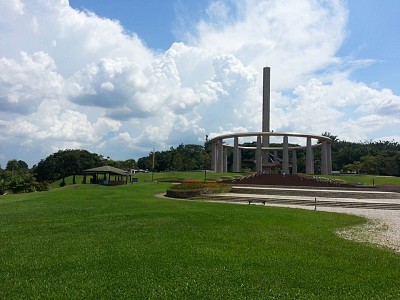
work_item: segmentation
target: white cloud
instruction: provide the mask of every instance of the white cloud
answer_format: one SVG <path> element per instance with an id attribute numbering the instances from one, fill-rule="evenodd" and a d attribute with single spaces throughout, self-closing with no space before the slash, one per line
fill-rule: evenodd
<path id="1" fill-rule="evenodd" d="M 236 8 L 237 15 L 235 22 L 228 22 L 223 26 L 215 19 L 201 21 L 198 25 L 198 32 L 190 37 L 191 43 L 201 48 L 218 53 L 230 53 L 234 55 L 245 64 L 250 64 L 258 67 L 268 65 L 273 68 L 273 75 L 272 82 L 275 89 L 290 88 L 295 84 L 304 81 L 310 73 L 338 61 L 335 55 L 345 36 L 344 32 L 347 14 L 340 1 L 309 1 L 305 0 L 287 1 L 272 0 L 268 1 L 247 0 L 237 1 Z"/>
<path id="2" fill-rule="evenodd" d="M 21 51 L 19 61 L 5 58 L 0 58 L 0 103 L 3 111 L 26 114 L 32 112 L 43 99 L 61 96 L 61 91 L 63 84 L 63 78 L 57 73 L 55 64 L 52 58 L 47 54 L 43 52 L 35 52 L 33 56 Z"/>
<path id="3" fill-rule="evenodd" d="M 24 4 L 19 0 L 1 0 L 0 3 L 0 7 L 2 8 L 0 11 L 0 23 L 5 23 L 10 20 L 12 15 L 23 15 L 24 13 Z"/>

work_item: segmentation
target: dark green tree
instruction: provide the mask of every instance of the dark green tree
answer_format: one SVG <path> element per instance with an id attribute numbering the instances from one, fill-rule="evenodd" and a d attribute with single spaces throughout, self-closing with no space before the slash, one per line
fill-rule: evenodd
<path id="1" fill-rule="evenodd" d="M 103 161 L 102 157 L 97 154 L 88 152 L 87 150 L 67 149 L 69 150 L 61 150 L 49 156 L 45 159 L 41 160 L 38 165 L 33 168 L 35 176 L 39 181 L 53 181 L 57 180 L 76 174 L 82 174 L 83 170 L 96 167 L 103 165 Z"/>

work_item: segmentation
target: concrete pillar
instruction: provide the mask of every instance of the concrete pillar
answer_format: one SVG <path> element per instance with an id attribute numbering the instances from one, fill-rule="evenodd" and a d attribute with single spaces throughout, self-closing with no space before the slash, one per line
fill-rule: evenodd
<path id="1" fill-rule="evenodd" d="M 220 169 L 221 163 L 221 155 L 220 142 L 218 139 L 216 149 L 216 172 L 219 173 L 221 172 L 221 167 Z"/>
<path id="2" fill-rule="evenodd" d="M 228 164 L 227 155 L 228 157 L 227 152 L 227 148 L 225 147 L 223 147 L 223 164 L 222 169 L 223 173 L 227 173 L 228 169 L 227 166 Z"/>
<path id="3" fill-rule="evenodd" d="M 284 136 L 283 139 L 283 152 L 282 169 L 282 173 L 285 174 L 289 174 L 289 159 L 288 140 L 288 136 Z"/>
<path id="4" fill-rule="evenodd" d="M 263 105 L 262 126 L 262 131 L 265 132 L 269 132 L 270 130 L 270 68 L 268 67 L 264 67 L 263 70 Z M 263 139 L 263 146 L 267 146 L 264 144 L 268 141 L 269 144 L 269 136 L 265 136 Z"/>
<path id="5" fill-rule="evenodd" d="M 328 146 L 327 149 L 327 158 L 328 162 L 327 165 L 328 171 L 328 175 L 331 175 L 332 173 L 332 156 L 331 145 L 333 145 L 329 142 L 327 146 Z"/>
<path id="6" fill-rule="evenodd" d="M 223 172 L 224 159 L 223 150 L 223 142 L 224 141 L 220 140 L 218 146 L 218 172 L 221 173 Z"/>
<path id="7" fill-rule="evenodd" d="M 233 162 L 232 171 L 235 172 L 240 172 L 240 167 L 241 163 L 240 152 L 239 146 L 238 137 L 234 137 L 234 141 L 233 158 Z"/>
<path id="8" fill-rule="evenodd" d="M 326 141 L 322 141 L 321 148 L 321 175 L 328 175 L 328 156 L 327 143 Z"/>
<path id="9" fill-rule="evenodd" d="M 296 150 L 292 150 L 292 174 L 296 174 L 298 172 L 297 159 L 297 152 Z"/>
<path id="10" fill-rule="evenodd" d="M 312 146 L 312 142 L 310 137 L 307 137 L 306 154 L 306 174 L 314 174 L 314 159 Z"/>
<path id="11" fill-rule="evenodd" d="M 219 171 L 219 141 L 216 141 L 215 144 L 215 172 L 218 173 Z"/>
<path id="12" fill-rule="evenodd" d="M 242 170 L 242 165 L 241 160 L 242 162 L 242 158 L 241 153 L 242 151 L 239 147 L 238 152 L 238 157 L 239 167 L 238 172 L 241 172 Z"/>
<path id="13" fill-rule="evenodd" d="M 212 142 L 211 147 L 211 168 L 215 173 L 216 171 L 216 157 L 217 159 L 216 152 L 217 154 L 216 147 L 216 143 L 214 142 Z"/>
<path id="14" fill-rule="evenodd" d="M 270 67 L 264 67 L 263 70 L 263 100 L 262 123 L 262 132 L 270 132 L 270 75 Z M 268 148 L 270 143 L 270 137 L 268 136 L 263 136 L 262 139 L 262 145 L 264 148 Z M 263 150 L 262 156 L 262 160 L 266 163 L 270 162 L 269 161 L 269 150 Z"/>
<path id="15" fill-rule="evenodd" d="M 258 173 L 262 173 L 262 145 L 261 136 L 257 136 L 257 142 L 256 157 L 256 172 Z"/>

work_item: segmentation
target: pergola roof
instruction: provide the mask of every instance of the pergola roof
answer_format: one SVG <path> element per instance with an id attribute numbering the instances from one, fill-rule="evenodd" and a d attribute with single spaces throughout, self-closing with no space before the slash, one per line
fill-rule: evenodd
<path id="1" fill-rule="evenodd" d="M 84 170 L 83 173 L 90 174 L 104 174 L 119 175 L 126 176 L 131 175 L 126 171 L 110 166 L 101 166 L 103 167 L 98 167 Z"/>

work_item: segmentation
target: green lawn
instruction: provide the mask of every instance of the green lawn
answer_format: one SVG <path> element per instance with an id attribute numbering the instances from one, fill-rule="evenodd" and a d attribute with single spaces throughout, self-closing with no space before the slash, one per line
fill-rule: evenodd
<path id="1" fill-rule="evenodd" d="M 177 182 L 181 181 L 185 179 L 194 179 L 204 181 L 204 179 L 208 180 L 224 178 L 238 176 L 242 173 L 219 173 L 209 172 L 205 175 L 204 171 L 198 171 L 196 172 L 160 172 L 150 173 L 152 172 L 144 173 L 140 173 L 132 174 L 132 177 L 138 178 L 138 181 L 142 183 L 145 182 L 153 182 L 155 181 L 160 182 L 164 182 L 166 181 L 171 182 L 175 181 Z M 50 184 L 50 189 L 59 188 L 62 180 L 59 180 Z M 73 181 L 73 176 L 69 176 L 65 178 L 66 185 L 71 185 Z M 81 183 L 83 179 L 83 175 L 76 175 L 76 183 Z M 89 177 L 86 181 L 89 182 Z"/>
<path id="2" fill-rule="evenodd" d="M 362 218 L 330 213 L 258 206 L 171 200 L 155 198 L 154 194 L 165 191 L 169 183 L 139 183 L 131 185 L 114 187 L 92 185 L 71 185 L 48 192 L 0 196 L 0 299 L 372 299 L 400 299 L 400 255 L 392 252 L 342 239 L 335 235 L 336 229 L 364 222 Z"/>
<path id="3" fill-rule="evenodd" d="M 334 179 L 343 180 L 348 183 L 360 183 L 364 185 L 400 185 L 400 177 L 388 176 L 384 176 L 364 175 L 341 175 L 337 176 L 323 176 Z"/>

